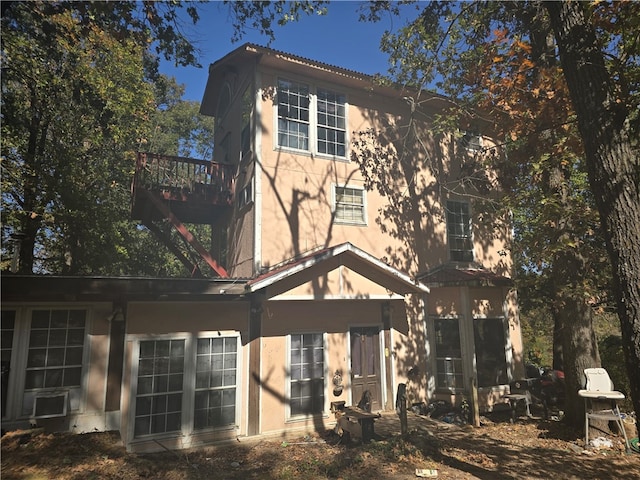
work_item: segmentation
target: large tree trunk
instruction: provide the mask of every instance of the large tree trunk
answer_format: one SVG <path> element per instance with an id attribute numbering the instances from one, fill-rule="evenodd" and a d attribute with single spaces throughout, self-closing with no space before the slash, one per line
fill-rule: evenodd
<path id="1" fill-rule="evenodd" d="M 582 280 L 580 272 L 584 271 L 585 259 L 578 251 L 568 249 L 559 253 L 553 262 L 552 276 L 554 288 L 553 312 L 555 323 L 559 328 L 553 333 L 561 335 L 559 342 L 562 346 L 563 358 L 563 369 L 565 377 L 565 422 L 579 429 L 584 423 L 584 402 L 577 392 L 582 386 L 584 369 L 600 364 L 598 347 L 593 326 L 593 313 L 592 308 L 586 301 L 581 284 Z"/>
<path id="2" fill-rule="evenodd" d="M 633 151 L 630 140 L 629 111 L 624 99 L 618 98 L 614 80 L 606 68 L 602 52 L 598 48 L 594 27 L 588 23 L 583 2 L 544 2 L 549 13 L 559 49 L 562 67 L 577 115 L 579 128 L 584 144 L 590 183 L 599 211 L 608 251 L 612 263 L 618 314 L 620 318 L 625 358 L 631 389 L 631 395 L 635 411 L 640 412 L 640 243 L 638 236 L 640 221 L 640 158 Z"/>

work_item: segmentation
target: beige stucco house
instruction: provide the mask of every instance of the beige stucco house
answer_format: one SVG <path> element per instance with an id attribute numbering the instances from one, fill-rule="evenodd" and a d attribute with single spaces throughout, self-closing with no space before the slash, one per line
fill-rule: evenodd
<path id="1" fill-rule="evenodd" d="M 523 375 L 522 350 L 516 295 L 510 280 L 509 225 L 480 213 L 478 197 L 493 197 L 491 172 L 484 172 L 484 187 L 471 193 L 464 173 L 484 154 L 495 154 L 488 134 L 434 134 L 431 119 L 448 104 L 438 96 L 419 98 L 407 90 L 380 85 L 367 75 L 247 43 L 211 65 L 200 111 L 217 119 L 214 158 L 206 162 L 141 153 L 134 182 L 132 215 L 153 230 L 153 222 L 167 218 L 190 243 L 210 273 L 193 264 L 201 278 L 85 278 L 2 276 L 2 415 L 4 429 L 31 423 L 72 431 L 119 430 L 129 451 L 192 447 L 226 439 L 322 430 L 335 424 L 329 408 L 334 400 L 355 404 L 365 390 L 371 391 L 373 411 L 394 411 L 398 385 L 406 384 L 410 403 L 443 398 L 456 404 L 476 385 L 481 409 L 491 409 L 512 380 Z M 211 223 L 214 233 L 206 249 L 186 230 L 189 223 Z M 371 165 L 384 166 L 370 178 Z"/>

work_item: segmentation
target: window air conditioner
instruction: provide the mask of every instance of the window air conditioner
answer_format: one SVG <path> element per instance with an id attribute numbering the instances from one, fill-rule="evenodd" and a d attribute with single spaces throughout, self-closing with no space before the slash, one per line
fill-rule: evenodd
<path id="1" fill-rule="evenodd" d="M 38 419 L 58 417 L 64 417 L 67 413 L 67 406 L 68 392 L 61 392 L 63 393 L 43 394 L 38 395 L 34 398 L 33 415 L 33 419 Z"/>

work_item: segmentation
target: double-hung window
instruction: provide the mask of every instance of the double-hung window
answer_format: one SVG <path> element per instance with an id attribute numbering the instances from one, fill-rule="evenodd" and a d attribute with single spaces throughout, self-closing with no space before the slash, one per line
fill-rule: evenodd
<path id="1" fill-rule="evenodd" d="M 310 97 L 309 92 L 309 88 L 307 85 L 285 80 L 279 80 L 278 85 L 278 146 L 302 150 L 309 150 Z"/>
<path id="2" fill-rule="evenodd" d="M 346 153 L 346 128 L 345 105 L 345 96 L 328 90 L 317 89 L 317 149 L 318 153 L 341 157 L 345 157 Z"/>
<path id="3" fill-rule="evenodd" d="M 359 187 L 355 187 L 334 185 L 334 202 L 335 221 L 338 223 L 362 225 L 366 224 L 365 192 L 363 188 Z"/>
<path id="4" fill-rule="evenodd" d="M 185 348 L 185 340 L 181 339 L 174 340 L 140 341 L 140 347 L 135 415 L 135 436 L 180 431 L 182 424 L 182 406 Z"/>
<path id="5" fill-rule="evenodd" d="M 325 388 L 324 373 L 324 335 L 320 333 L 305 333 L 303 334 L 291 334 L 289 339 L 290 369 L 290 412 L 291 416 L 322 413 L 324 408 L 324 392 Z"/>
<path id="6" fill-rule="evenodd" d="M 184 338 L 170 338 L 139 341 L 139 352 L 137 364 L 134 422 L 134 437 L 138 438 L 151 435 L 175 432 L 186 433 L 210 429 L 236 426 L 239 351 L 237 335 L 201 337 L 192 342 Z"/>
<path id="7" fill-rule="evenodd" d="M 464 379 L 463 375 L 459 321 L 457 318 L 434 318 L 435 340 L 436 366 L 437 387 L 450 390 L 460 389 L 464 387 Z"/>
<path id="8" fill-rule="evenodd" d="M 471 218 L 469 210 L 469 204 L 465 202 L 455 201 L 447 201 L 447 209 L 446 213 L 447 223 L 447 229 L 450 258 L 452 261 L 473 262 L 473 252 L 472 229 Z"/>
<path id="9" fill-rule="evenodd" d="M 299 150 L 317 154 L 335 157 L 346 158 L 346 144 L 347 140 L 346 127 L 346 98 L 344 94 L 321 88 L 313 88 L 308 85 L 280 78 L 278 82 L 278 147 Z"/>
<path id="10" fill-rule="evenodd" d="M 234 424 L 236 413 L 237 346 L 237 339 L 232 336 L 227 338 L 200 338 L 197 342 L 194 429 L 202 429 L 210 427 L 219 427 Z"/>
<path id="11" fill-rule="evenodd" d="M 36 309 L 32 313 L 25 382 L 25 390 L 72 388 L 81 386 L 86 319 L 86 310 L 50 309 Z"/>

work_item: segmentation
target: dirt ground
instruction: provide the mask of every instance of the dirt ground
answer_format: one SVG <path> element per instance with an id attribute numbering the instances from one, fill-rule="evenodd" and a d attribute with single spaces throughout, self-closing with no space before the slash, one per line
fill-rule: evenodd
<path id="1" fill-rule="evenodd" d="M 409 429 L 405 438 L 401 437 L 399 418 L 394 414 L 385 414 L 375 422 L 376 439 L 370 443 L 349 442 L 330 431 L 298 438 L 250 440 L 241 439 L 234 443 L 196 450 L 147 454 L 127 454 L 117 433 L 51 434 L 37 430 L 9 432 L 1 440 L 1 480 L 86 479 L 165 479 L 170 480 L 213 479 L 230 480 L 249 479 L 278 480 L 285 479 L 398 480 L 415 479 L 419 469 L 436 470 L 438 479 L 640 479 L 640 453 L 625 454 L 620 437 L 604 436 L 613 442 L 613 448 L 584 449 L 584 432 L 571 430 L 558 421 L 522 417 L 512 424 L 505 413 L 482 417 L 481 427 L 457 426 L 409 412 Z"/>

